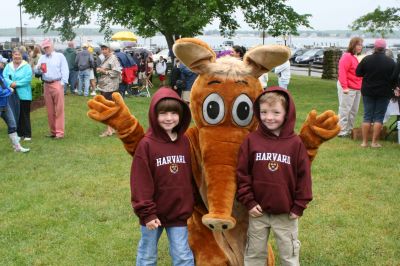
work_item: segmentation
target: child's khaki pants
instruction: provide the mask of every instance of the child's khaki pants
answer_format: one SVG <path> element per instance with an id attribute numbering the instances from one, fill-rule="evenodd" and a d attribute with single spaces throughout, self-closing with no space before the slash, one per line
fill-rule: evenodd
<path id="1" fill-rule="evenodd" d="M 289 219 L 289 214 L 271 215 L 273 214 L 263 214 L 263 216 L 255 218 L 249 216 L 248 238 L 245 253 L 245 266 L 265 266 L 268 255 L 267 243 L 270 231 L 272 229 L 277 244 L 282 265 L 300 265 L 299 260 L 300 242 L 298 239 L 298 219 Z"/>

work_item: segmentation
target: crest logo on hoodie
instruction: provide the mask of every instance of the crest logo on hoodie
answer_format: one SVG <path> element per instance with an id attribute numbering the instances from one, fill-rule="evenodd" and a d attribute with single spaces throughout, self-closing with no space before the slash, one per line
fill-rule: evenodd
<path id="1" fill-rule="evenodd" d="M 279 163 L 275 161 L 272 161 L 268 162 L 268 169 L 273 172 L 278 170 L 279 168 Z"/>
<path id="2" fill-rule="evenodd" d="M 171 173 L 176 174 L 179 170 L 179 169 L 178 165 L 173 163 L 174 164 L 171 164 L 169 168 Z"/>

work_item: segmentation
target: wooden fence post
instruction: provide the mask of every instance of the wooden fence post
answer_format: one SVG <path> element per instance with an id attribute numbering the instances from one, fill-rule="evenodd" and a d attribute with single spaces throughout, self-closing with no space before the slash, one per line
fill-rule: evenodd
<path id="1" fill-rule="evenodd" d="M 308 67 L 308 76 L 311 76 L 311 72 L 312 62 L 309 62 Z"/>

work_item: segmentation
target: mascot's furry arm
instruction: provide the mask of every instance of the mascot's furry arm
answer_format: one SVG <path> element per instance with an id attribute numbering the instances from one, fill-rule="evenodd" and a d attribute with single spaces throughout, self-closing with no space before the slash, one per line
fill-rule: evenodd
<path id="1" fill-rule="evenodd" d="M 133 156 L 137 145 L 139 141 L 143 138 L 144 134 L 143 128 L 135 117 L 131 115 L 128 108 L 123 101 L 122 96 L 118 93 L 113 93 L 112 97 L 114 101 L 106 100 L 103 96 L 99 95 L 88 101 L 89 110 L 87 114 L 90 118 L 108 125 L 115 129 L 117 132 L 119 137 L 123 143 L 126 150 Z"/>
<path id="2" fill-rule="evenodd" d="M 309 114 L 300 131 L 300 136 L 307 150 L 311 162 L 315 158 L 319 146 L 324 142 L 334 137 L 338 134 L 340 130 L 340 126 L 338 124 L 338 117 L 333 111 L 329 110 L 325 112 L 318 116 L 316 111 L 312 110 Z"/>

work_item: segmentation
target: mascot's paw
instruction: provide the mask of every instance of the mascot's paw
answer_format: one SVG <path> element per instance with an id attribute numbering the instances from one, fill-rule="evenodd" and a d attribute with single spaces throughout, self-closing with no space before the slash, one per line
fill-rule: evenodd
<path id="1" fill-rule="evenodd" d="M 213 231 L 223 231 L 231 229 L 236 226 L 236 221 L 233 217 L 229 216 L 224 217 L 223 215 L 219 214 L 212 214 L 211 213 L 204 215 L 202 218 L 202 223 L 208 228 Z"/>
<path id="2" fill-rule="evenodd" d="M 95 120 L 106 124 L 112 127 L 117 130 L 122 127 L 123 130 L 126 126 L 126 122 L 128 121 L 130 122 L 133 117 L 126 106 L 122 97 L 119 93 L 112 93 L 113 102 L 106 99 L 101 95 L 97 95 L 92 99 L 88 101 L 89 110 L 87 114 L 89 117 Z"/>
<path id="3" fill-rule="evenodd" d="M 317 116 L 317 112 L 313 109 L 309 114 L 300 131 L 300 136 L 307 150 L 309 157 L 311 161 L 315 158 L 319 146 L 324 142 L 336 136 L 340 131 L 340 127 L 338 124 L 339 118 L 334 112 L 330 110 L 326 111 L 321 114 Z"/>
<path id="4" fill-rule="evenodd" d="M 334 137 L 340 132 L 340 127 L 338 124 L 338 117 L 333 111 L 329 110 L 317 116 L 317 112 L 313 109 L 309 114 L 300 132 L 300 134 L 303 140 L 306 140 L 305 143 L 307 147 L 317 148 L 321 143 Z"/>

